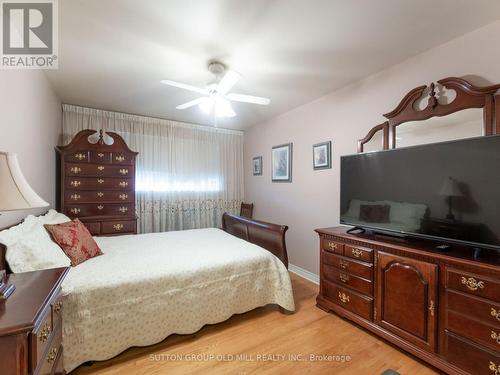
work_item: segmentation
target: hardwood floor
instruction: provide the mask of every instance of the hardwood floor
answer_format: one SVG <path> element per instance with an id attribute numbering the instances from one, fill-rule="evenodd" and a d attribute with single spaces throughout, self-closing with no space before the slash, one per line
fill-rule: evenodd
<path id="1" fill-rule="evenodd" d="M 423 375 L 440 373 L 421 362 L 343 319 L 335 315 L 327 313 L 314 306 L 318 286 L 291 273 L 297 311 L 293 314 L 282 314 L 276 306 L 263 307 L 241 315 L 234 316 L 226 322 L 205 327 L 195 334 L 187 335 L 172 335 L 159 344 L 147 347 L 129 349 L 120 355 L 108 361 L 96 362 L 90 366 L 81 366 L 71 373 L 75 375 L 94 374 L 108 375 L 129 374 L 260 374 L 372 374 L 377 375 L 388 369 L 397 370 L 400 374 Z M 310 361 L 310 355 L 350 356 L 350 361 L 320 360 Z M 245 360 L 231 360 L 231 356 L 241 355 Z M 285 355 L 285 360 L 271 355 Z M 220 358 L 211 359 L 211 355 Z"/>

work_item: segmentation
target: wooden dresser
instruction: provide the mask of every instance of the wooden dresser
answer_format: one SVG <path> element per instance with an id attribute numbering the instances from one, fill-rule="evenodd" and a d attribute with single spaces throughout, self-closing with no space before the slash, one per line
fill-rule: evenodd
<path id="1" fill-rule="evenodd" d="M 64 373 L 62 359 L 62 303 L 60 299 L 61 284 L 69 269 L 64 267 L 54 269 L 7 275 L 7 282 L 16 284 L 16 291 L 5 301 L 0 301 L 0 371 L 2 375 L 15 375 L 32 374 L 39 375 Z"/>
<path id="2" fill-rule="evenodd" d="M 472 249 L 457 247 L 448 252 L 438 252 L 431 242 L 412 240 L 401 240 L 370 234 L 347 234 L 345 227 L 316 229 L 320 239 L 320 292 L 317 298 L 317 306 L 327 311 L 332 311 L 356 323 L 427 362 L 450 374 L 500 375 L 500 253 L 486 250 L 475 261 Z"/>
<path id="3" fill-rule="evenodd" d="M 59 210 L 71 218 L 79 218 L 87 227 L 92 235 L 134 234 L 137 230 L 137 221 L 135 211 L 135 166 L 137 153 L 130 150 L 123 139 L 117 133 L 107 132 L 114 142 L 110 146 L 104 142 L 102 130 L 96 143 L 91 143 L 88 138 L 97 131 L 89 130 L 83 130 L 77 134 L 67 146 L 57 147 L 58 155 L 58 174 L 60 181 L 59 192 Z"/>

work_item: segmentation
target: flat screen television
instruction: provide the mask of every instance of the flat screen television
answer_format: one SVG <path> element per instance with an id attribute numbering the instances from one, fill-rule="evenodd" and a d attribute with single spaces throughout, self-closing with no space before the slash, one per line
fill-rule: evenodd
<path id="1" fill-rule="evenodd" d="M 340 219 L 341 223 L 379 232 L 425 238 L 441 241 L 445 244 L 465 244 L 473 247 L 500 249 L 500 136 L 487 136 L 383 151 L 341 156 L 341 209 Z"/>

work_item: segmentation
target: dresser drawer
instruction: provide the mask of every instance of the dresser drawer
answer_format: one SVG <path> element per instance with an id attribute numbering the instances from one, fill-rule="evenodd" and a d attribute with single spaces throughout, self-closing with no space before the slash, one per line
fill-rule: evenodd
<path id="1" fill-rule="evenodd" d="M 368 320 L 372 320 L 373 303 L 373 299 L 363 296 L 330 282 L 322 280 L 322 289 L 324 297 L 352 312 Z"/>
<path id="2" fill-rule="evenodd" d="M 484 277 L 480 275 L 474 274 L 451 268 L 447 268 L 446 273 L 446 287 L 450 289 L 455 289 L 470 294 L 490 299 L 496 302 L 500 302 L 500 280 L 494 280 L 488 277 Z"/>
<path id="3" fill-rule="evenodd" d="M 89 151 L 87 150 L 78 150 L 65 155 L 65 157 L 66 161 L 71 162 L 76 162 L 81 163 L 90 161 L 89 160 Z"/>
<path id="4" fill-rule="evenodd" d="M 476 319 L 500 329 L 500 304 L 480 298 L 471 296 L 448 289 L 446 293 L 448 311 L 454 311 L 467 316 L 471 318 Z"/>
<path id="5" fill-rule="evenodd" d="M 367 262 L 372 262 L 373 260 L 373 250 L 369 248 L 364 247 L 345 245 L 344 255 L 347 257 Z"/>
<path id="6" fill-rule="evenodd" d="M 85 222 L 83 218 L 82 221 L 85 226 L 93 237 L 100 234 L 101 230 L 101 223 L 99 222 Z"/>
<path id="7" fill-rule="evenodd" d="M 94 191 L 80 191 L 66 190 L 65 195 L 65 200 L 66 204 L 92 203 L 101 202 L 109 203 L 134 202 L 134 196 L 133 192 L 129 191 L 100 190 Z"/>
<path id="8" fill-rule="evenodd" d="M 31 348 L 32 348 L 31 359 L 32 371 L 36 368 L 46 352 L 49 345 L 53 339 L 53 334 L 54 332 L 52 324 L 52 311 L 51 306 L 47 306 L 44 311 L 42 315 L 41 323 L 31 332 L 30 336 Z"/>
<path id="9" fill-rule="evenodd" d="M 446 332 L 445 343 L 445 356 L 448 361 L 475 375 L 494 375 L 500 373 L 500 354 L 475 344 L 468 340 L 450 332 Z"/>
<path id="10" fill-rule="evenodd" d="M 344 244 L 335 241 L 322 238 L 321 239 L 321 248 L 328 251 L 339 254 L 343 254 L 344 248 Z"/>
<path id="11" fill-rule="evenodd" d="M 467 318 L 466 316 L 450 311 L 448 311 L 447 319 L 448 325 L 448 329 L 453 332 L 469 338 L 469 339 L 488 347 L 500 353 L 500 330 L 498 327 L 492 326 L 482 322 Z"/>
<path id="12" fill-rule="evenodd" d="M 101 222 L 101 234 L 109 234 L 130 233 L 136 233 L 136 220 L 126 220 L 124 221 L 117 221 Z"/>
<path id="13" fill-rule="evenodd" d="M 116 204 L 98 203 L 92 204 L 88 204 L 72 205 L 67 205 L 64 210 L 66 214 L 71 217 L 77 217 L 100 216 L 128 216 L 135 215 L 134 208 L 134 204 L 130 203 Z"/>
<path id="14" fill-rule="evenodd" d="M 93 163 L 101 163 L 108 164 L 112 162 L 112 154 L 111 152 L 99 151 L 90 151 L 89 154 L 89 161 Z"/>
<path id="15" fill-rule="evenodd" d="M 51 303 L 52 315 L 52 322 L 53 330 L 55 330 L 62 326 L 62 315 L 63 305 L 62 296 L 58 296 L 58 297 L 55 301 Z"/>
<path id="16" fill-rule="evenodd" d="M 352 289 L 361 293 L 369 296 L 373 296 L 373 285 L 371 281 L 355 276 L 344 271 L 338 269 L 332 266 L 324 265 L 323 268 L 323 276 L 328 280 Z"/>
<path id="17" fill-rule="evenodd" d="M 118 178 L 134 176 L 135 172 L 133 166 L 123 166 L 100 164 L 77 164 L 67 163 L 65 166 L 65 172 L 67 176 L 74 177 L 82 176 L 99 177 L 120 177 Z"/>
<path id="18" fill-rule="evenodd" d="M 130 165 L 134 163 L 134 158 L 131 156 L 126 155 L 121 153 L 113 153 L 112 158 L 112 162 L 113 164 L 124 165 Z"/>
<path id="19" fill-rule="evenodd" d="M 352 259 L 334 254 L 329 253 L 326 251 L 322 250 L 323 258 L 323 263 L 326 264 L 332 265 L 340 269 L 348 272 L 352 274 L 368 280 L 373 280 L 373 265 L 369 263 L 360 262 Z"/>
<path id="20" fill-rule="evenodd" d="M 65 187 L 66 189 L 75 190 L 95 190 L 99 191 L 103 189 L 126 190 L 130 190 L 133 186 L 133 180 L 128 178 L 94 177 L 96 178 L 86 177 L 68 177 L 66 180 Z"/>
<path id="21" fill-rule="evenodd" d="M 37 363 L 38 372 L 37 375 L 45 375 L 54 374 L 54 370 L 59 367 L 59 361 L 62 361 L 62 344 L 61 346 L 62 338 L 62 331 L 60 326 L 55 332 L 51 342 L 43 356 L 39 357 L 39 361 Z"/>

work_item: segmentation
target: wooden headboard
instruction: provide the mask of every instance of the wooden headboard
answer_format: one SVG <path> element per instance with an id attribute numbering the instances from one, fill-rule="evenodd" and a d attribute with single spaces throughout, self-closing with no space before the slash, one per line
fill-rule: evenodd
<path id="1" fill-rule="evenodd" d="M 0 243 L 0 271 L 5 270 L 8 272 L 10 271 L 7 268 L 6 257 L 5 259 L 6 254 L 6 250 L 7 250 L 6 246 Z"/>

